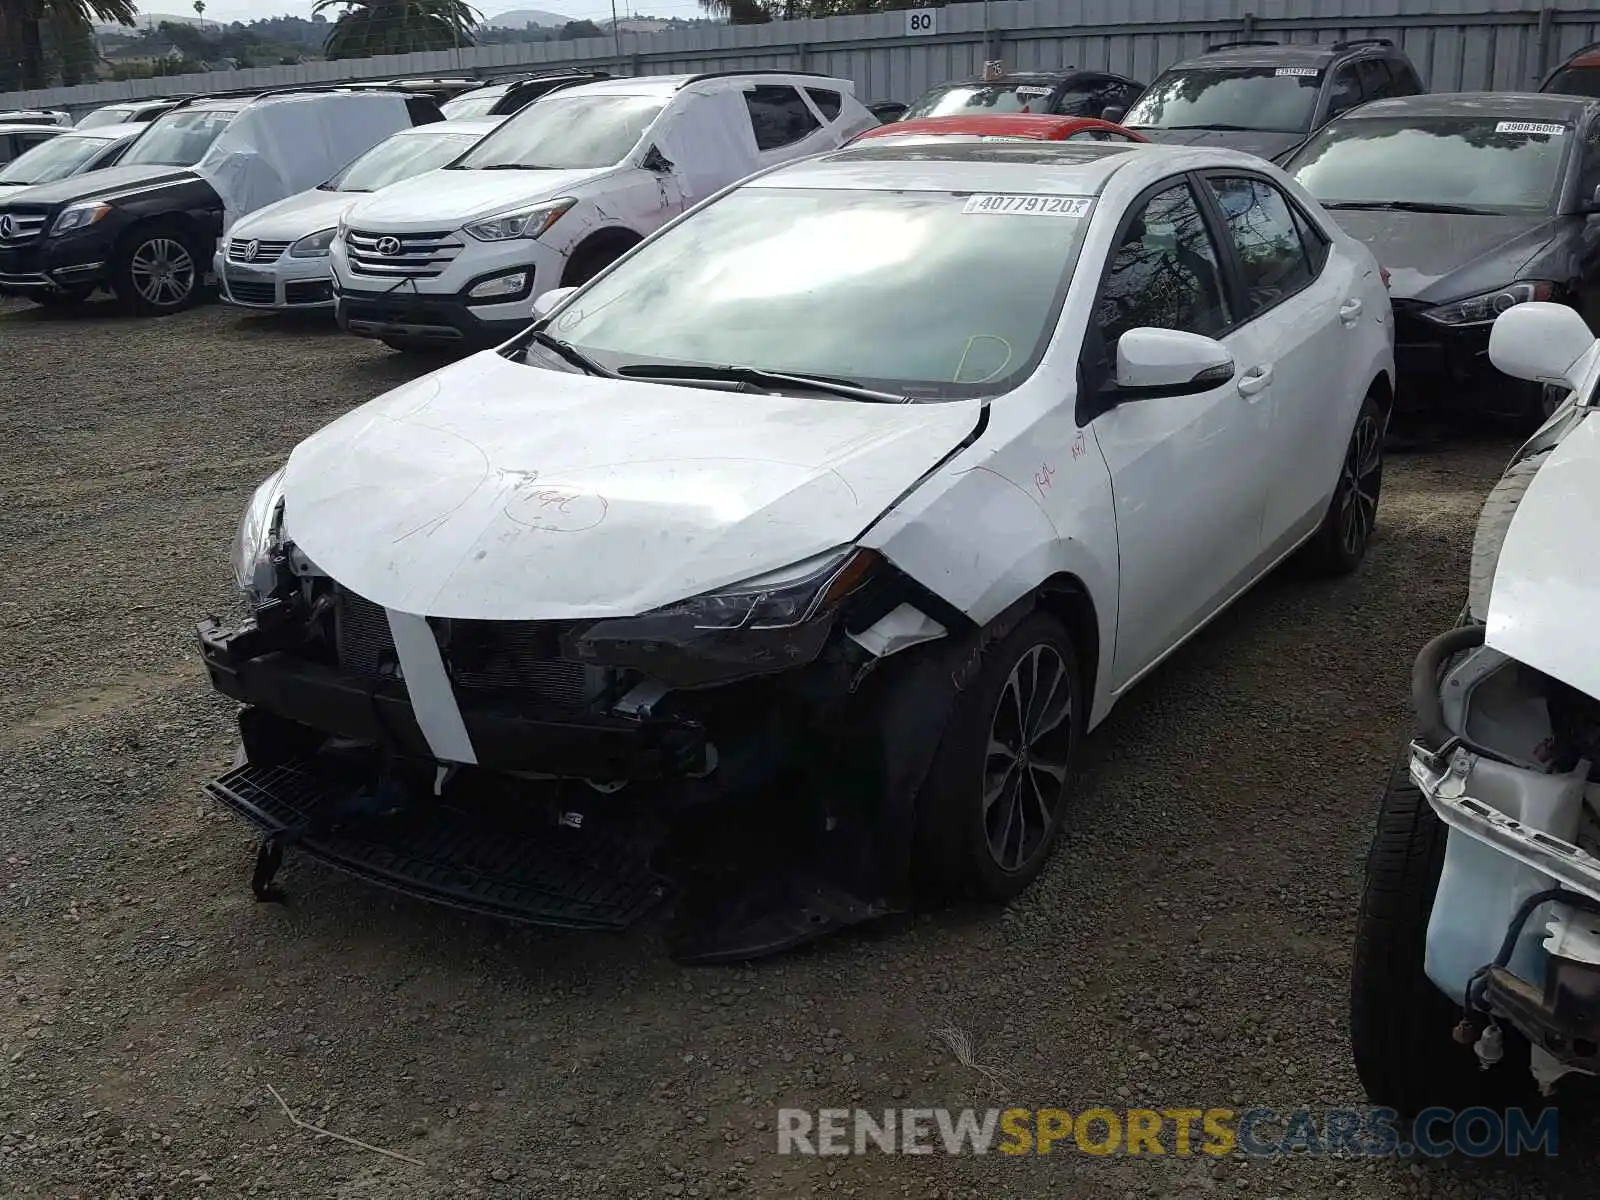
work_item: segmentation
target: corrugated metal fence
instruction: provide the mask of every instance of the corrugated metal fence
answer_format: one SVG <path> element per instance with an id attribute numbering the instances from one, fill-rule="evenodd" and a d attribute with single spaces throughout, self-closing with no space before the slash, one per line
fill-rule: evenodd
<path id="1" fill-rule="evenodd" d="M 939 9 L 933 33 L 910 35 L 905 12 L 740 26 L 703 27 L 663 34 L 486 47 L 0 94 L 0 107 L 48 106 L 77 112 L 118 99 L 186 92 L 409 75 L 434 75 L 523 65 L 532 70 L 564 65 L 596 66 L 631 75 L 766 68 L 806 70 L 853 79 L 860 98 L 911 100 L 931 84 L 977 75 L 984 60 L 997 58 L 1013 69 L 1077 66 L 1114 71 L 1148 82 L 1171 63 L 1225 37 L 1267 37 L 1296 42 L 1323 42 L 1360 37 L 1389 37 L 1406 49 L 1433 91 L 1533 88 L 1544 71 L 1581 45 L 1600 39 L 1600 4 L 1592 0 L 1194 0 L 993 0 L 986 36 L 983 4 L 970 3 Z"/>

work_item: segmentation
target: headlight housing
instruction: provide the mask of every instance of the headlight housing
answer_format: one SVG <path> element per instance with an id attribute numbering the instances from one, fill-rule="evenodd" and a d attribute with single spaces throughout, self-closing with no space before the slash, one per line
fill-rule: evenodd
<path id="1" fill-rule="evenodd" d="M 330 246 L 337 232 L 337 228 L 327 228 L 301 238 L 290 245 L 289 253 L 291 257 L 300 258 L 324 257 L 328 255 Z"/>
<path id="2" fill-rule="evenodd" d="M 276 538 L 282 510 L 284 468 L 280 468 L 259 485 L 247 506 L 236 535 L 233 548 L 233 569 L 236 583 L 240 590 L 255 598 L 270 592 L 273 586 L 270 553 Z"/>
<path id="3" fill-rule="evenodd" d="M 102 219 L 111 212 L 111 205 L 101 202 L 71 205 L 60 213 L 51 227 L 49 236 L 58 236 L 65 233 L 88 227 Z"/>
<path id="4" fill-rule="evenodd" d="M 511 211 L 465 225 L 464 231 L 478 240 L 489 242 L 538 237 L 576 203 L 575 199 L 563 198 Z"/>
<path id="5" fill-rule="evenodd" d="M 600 620 L 566 634 L 564 651 L 568 656 L 594 664 L 637 668 L 670 685 L 682 687 L 728 682 L 744 677 L 791 669 L 812 661 L 823 648 L 840 603 L 866 581 L 880 562 L 877 553 L 851 546 L 838 549 L 780 570 L 633 617 Z"/>
<path id="6" fill-rule="evenodd" d="M 1558 286 L 1548 281 L 1519 281 L 1497 290 L 1470 297 L 1426 310 L 1422 315 L 1428 319 L 1444 325 L 1455 326 L 1492 323 L 1502 312 L 1520 303 L 1551 300 L 1556 294 Z"/>

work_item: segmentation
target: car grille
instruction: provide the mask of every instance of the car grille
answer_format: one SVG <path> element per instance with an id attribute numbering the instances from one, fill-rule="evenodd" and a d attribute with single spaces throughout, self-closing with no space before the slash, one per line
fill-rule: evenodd
<path id="1" fill-rule="evenodd" d="M 234 238 L 229 241 L 227 255 L 230 261 L 253 263 L 270 263 L 282 256 L 291 243 L 285 240 L 276 240 L 272 241 Z M 248 250 L 252 244 L 256 246 L 256 253 L 252 256 Z"/>
<path id="2" fill-rule="evenodd" d="M 272 305 L 275 301 L 274 285 L 270 282 L 241 278 L 229 273 L 226 281 L 229 294 L 236 302 L 248 304 Z"/>
<path id="3" fill-rule="evenodd" d="M 556 627 L 542 622 L 437 621 L 451 677 L 457 687 L 472 690 L 513 690 L 529 698 L 564 707 L 583 707 L 604 691 L 613 673 L 556 656 Z M 339 586 L 334 609 L 336 648 L 341 669 L 360 678 L 395 677 L 397 656 L 384 608 Z"/>
<path id="4" fill-rule="evenodd" d="M 340 668 L 363 679 L 396 675 L 397 654 L 384 608 L 342 587 L 337 587 L 334 611 L 335 641 Z"/>
<path id="5" fill-rule="evenodd" d="M 0 246 L 16 246 L 36 239 L 43 233 L 49 214 L 12 211 L 0 212 L 0 217 L 7 218 L 9 225 L 9 236 L 0 235 Z"/>
<path id="6" fill-rule="evenodd" d="M 374 232 L 351 230 L 344 237 L 350 268 L 353 274 L 386 279 L 426 279 L 438 277 L 465 247 L 450 231 L 390 235 Z"/>

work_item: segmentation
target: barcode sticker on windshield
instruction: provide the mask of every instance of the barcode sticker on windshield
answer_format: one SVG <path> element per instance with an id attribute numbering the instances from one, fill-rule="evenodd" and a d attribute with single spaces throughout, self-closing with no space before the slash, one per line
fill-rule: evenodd
<path id="1" fill-rule="evenodd" d="M 1276 69 L 1274 73 L 1276 77 L 1290 77 L 1315 78 L 1319 76 L 1321 72 L 1320 68 L 1308 67 L 1281 67 Z"/>
<path id="2" fill-rule="evenodd" d="M 1068 218 L 1083 218 L 1088 216 L 1094 203 L 1092 198 L 1057 196 L 978 194 L 968 198 L 962 211 L 967 213 L 1046 216 Z"/>
<path id="3" fill-rule="evenodd" d="M 978 139 L 981 142 L 1026 142 L 1037 140 L 1019 136 L 1009 135 L 980 135 Z"/>
<path id="4" fill-rule="evenodd" d="M 1050 94 L 1051 89 L 1047 87 L 1033 86 L 1019 86 L 1014 89 L 1015 93 L 1020 96 L 1045 96 Z"/>
<path id="5" fill-rule="evenodd" d="M 1496 126 L 1495 133 L 1516 133 L 1553 136 L 1559 136 L 1565 134 L 1566 128 L 1562 124 L 1518 121 L 1501 121 Z"/>

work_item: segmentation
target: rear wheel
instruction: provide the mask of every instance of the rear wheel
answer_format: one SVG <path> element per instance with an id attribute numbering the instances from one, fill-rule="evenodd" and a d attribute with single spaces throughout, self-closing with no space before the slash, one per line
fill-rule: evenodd
<path id="1" fill-rule="evenodd" d="M 135 229 L 116 250 L 112 266 L 113 289 L 120 300 L 135 312 L 144 315 L 167 315 L 190 307 L 197 299 L 201 283 L 200 254 L 187 230 L 176 224 L 157 222 Z"/>
<path id="2" fill-rule="evenodd" d="M 918 880 L 934 894 L 1006 901 L 1021 893 L 1044 866 L 1062 824 L 1083 720 L 1078 661 L 1067 630 L 1051 615 L 1035 611 L 984 652 L 977 678 L 957 699 L 949 728 L 937 752 L 918 803 L 916 842 Z"/>
<path id="3" fill-rule="evenodd" d="M 1351 433 L 1335 490 L 1320 528 L 1306 546 L 1303 555 L 1306 565 L 1316 574 L 1334 576 L 1352 573 L 1363 560 L 1374 534 L 1382 482 L 1384 429 L 1383 413 L 1371 393 L 1364 399 Z"/>

